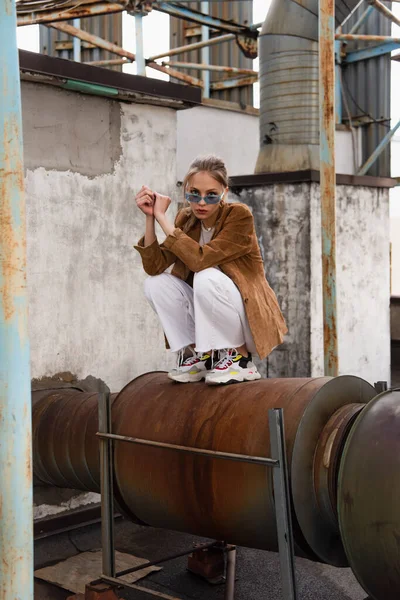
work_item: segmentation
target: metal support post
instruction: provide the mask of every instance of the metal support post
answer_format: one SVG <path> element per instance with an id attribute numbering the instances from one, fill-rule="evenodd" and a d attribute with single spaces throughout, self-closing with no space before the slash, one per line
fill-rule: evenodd
<path id="1" fill-rule="evenodd" d="M 210 98 L 210 72 L 207 70 L 203 70 L 202 74 L 203 84 L 203 98 Z M 201 62 L 209 66 L 210 62 L 210 49 L 209 45 L 202 47 L 201 54 Z M 203 24 L 201 28 L 202 38 L 202 42 L 208 42 L 210 38 L 209 27 Z M 201 1 L 201 12 L 209 16 L 209 1 Z"/>
<path id="2" fill-rule="evenodd" d="M 115 553 L 114 530 L 114 511 L 113 488 L 113 456 L 112 439 L 100 438 L 100 476 L 101 498 L 101 524 L 102 546 L 102 563 L 103 575 L 110 577 L 115 577 Z M 105 392 L 100 392 L 98 396 L 98 401 L 99 433 L 111 434 L 111 414 L 110 391 Z"/>
<path id="3" fill-rule="evenodd" d="M 0 343 L 0 574 L 0 596 L 2 600 L 33 600 L 33 539 L 31 441 L 31 407 L 30 366 L 26 280 L 26 233 L 20 83 L 16 34 L 16 5 L 14 0 L 0 0 L 0 87 L 1 91 L 0 112 Z"/>
<path id="4" fill-rule="evenodd" d="M 378 158 L 388 145 L 391 140 L 394 136 L 397 131 L 400 127 L 400 120 L 385 136 L 371 155 L 366 161 L 360 168 L 357 175 L 365 175 Z"/>
<path id="5" fill-rule="evenodd" d="M 78 37 L 73 37 L 73 60 L 76 62 L 81 62 L 81 41 Z M 80 18 L 76 18 L 78 19 L 74 19 L 72 25 L 77 28 L 80 29 L 81 25 L 81 21 Z"/>
<path id="6" fill-rule="evenodd" d="M 342 45 L 340 41 L 335 41 L 335 106 L 336 124 L 342 124 L 343 111 L 342 92 L 341 64 L 342 62 L 341 57 Z"/>
<path id="7" fill-rule="evenodd" d="M 320 0 L 319 7 L 319 82 L 320 104 L 320 178 L 322 251 L 323 293 L 324 366 L 325 376 L 338 376 L 338 361 L 336 279 L 336 184 L 335 161 L 335 15 L 335 0 Z"/>
<path id="8" fill-rule="evenodd" d="M 273 483 L 279 552 L 281 567 L 282 595 L 285 600 L 297 600 L 297 591 L 294 558 L 294 546 L 291 513 L 291 508 L 288 471 L 284 433 L 284 426 L 283 409 L 271 409 L 269 412 L 269 422 L 271 446 L 271 458 L 279 461 L 279 468 L 273 468 Z"/>
<path id="9" fill-rule="evenodd" d="M 228 547 L 226 552 L 227 556 L 226 569 L 226 583 L 224 600 L 234 600 L 235 590 L 236 564 L 236 547 L 232 546 L 233 547 Z"/>
<path id="10" fill-rule="evenodd" d="M 146 66 L 144 54 L 143 29 L 143 14 L 139 13 L 135 13 L 135 25 L 136 47 L 136 53 L 137 75 L 146 76 Z"/>

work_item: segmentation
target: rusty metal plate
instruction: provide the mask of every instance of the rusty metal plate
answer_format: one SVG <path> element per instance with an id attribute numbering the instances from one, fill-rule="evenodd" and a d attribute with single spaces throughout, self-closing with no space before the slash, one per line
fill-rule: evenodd
<path id="1" fill-rule="evenodd" d="M 376 397 L 363 411 L 357 420 L 345 445 L 339 476 L 339 489 L 338 504 L 340 529 L 346 553 L 351 567 L 359 582 L 373 600 L 398 600 L 400 592 L 400 391 L 388 391 Z"/>
<path id="2" fill-rule="evenodd" d="M 374 388 L 367 382 L 357 377 L 346 375 L 329 380 L 315 395 L 304 411 L 296 436 L 293 453 L 292 466 L 292 492 L 296 515 L 303 533 L 307 541 L 321 561 L 336 566 L 348 566 L 338 528 L 333 526 L 320 507 L 314 487 L 314 462 L 319 438 L 324 428 L 336 411 L 348 404 L 365 404 L 376 395 Z"/>

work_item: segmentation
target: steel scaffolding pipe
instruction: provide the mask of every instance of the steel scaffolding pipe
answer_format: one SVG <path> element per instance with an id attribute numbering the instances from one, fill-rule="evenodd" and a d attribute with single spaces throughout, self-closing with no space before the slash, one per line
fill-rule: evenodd
<path id="1" fill-rule="evenodd" d="M 14 0 L 0 0 L 0 87 L 1 91 L 0 110 L 0 337 L 0 569 L 0 600 L 28 599 L 33 599 L 33 543 L 32 510 L 31 429 L 30 416 L 30 380 L 27 295 L 26 286 L 26 239 L 24 181 L 21 106 L 18 55 L 16 37 L 16 9 Z"/>

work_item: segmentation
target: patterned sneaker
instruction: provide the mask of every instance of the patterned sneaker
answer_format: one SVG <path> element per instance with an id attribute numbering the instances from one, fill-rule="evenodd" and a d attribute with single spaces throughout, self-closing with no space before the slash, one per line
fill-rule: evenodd
<path id="1" fill-rule="evenodd" d="M 235 350 L 227 350 L 220 360 L 206 376 L 206 384 L 213 385 L 226 384 L 240 382 L 257 380 L 261 378 L 261 376 L 253 362 L 251 354 L 249 353 L 248 357 L 244 357 Z"/>
<path id="2" fill-rule="evenodd" d="M 205 378 L 212 365 L 212 358 L 210 354 L 197 353 L 192 351 L 194 355 L 184 360 L 179 357 L 177 367 L 173 369 L 168 373 L 168 377 L 174 381 L 182 383 L 198 382 Z"/>

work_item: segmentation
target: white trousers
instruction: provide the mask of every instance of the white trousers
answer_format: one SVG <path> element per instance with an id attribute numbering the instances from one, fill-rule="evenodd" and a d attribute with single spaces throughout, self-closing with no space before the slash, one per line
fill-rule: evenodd
<path id="1" fill-rule="evenodd" d="M 160 275 L 147 278 L 145 282 L 145 293 L 146 297 L 159 318 L 170 347 L 171 351 L 177 352 L 186 347 L 195 344 L 196 351 L 203 352 L 228 348 L 238 348 L 245 344 L 249 352 L 256 353 L 254 342 L 245 312 L 244 304 L 240 292 L 231 279 L 216 268 L 210 268 L 194 274 L 193 288 L 183 281 L 170 274 L 164 273 Z"/>

